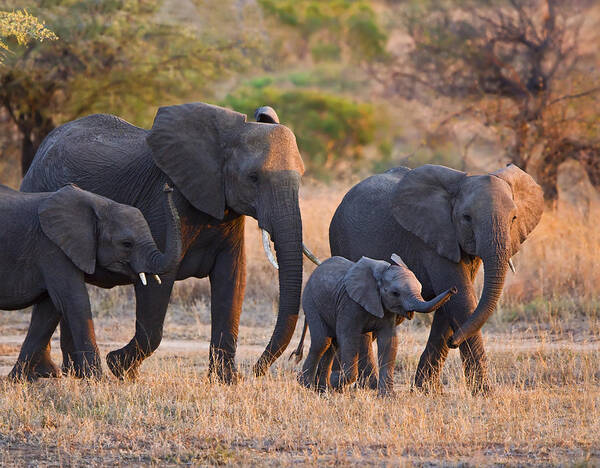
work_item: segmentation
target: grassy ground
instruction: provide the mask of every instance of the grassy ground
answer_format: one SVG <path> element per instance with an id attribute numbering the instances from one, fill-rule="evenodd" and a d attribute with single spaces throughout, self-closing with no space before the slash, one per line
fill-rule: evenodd
<path id="1" fill-rule="evenodd" d="M 247 224 L 248 287 L 240 331 L 238 361 L 244 380 L 235 386 L 224 386 L 206 379 L 208 338 L 210 333 L 208 283 L 204 280 L 191 280 L 177 284 L 167 318 L 164 343 L 144 364 L 138 382 L 120 382 L 108 375 L 100 382 L 92 383 L 66 378 L 19 385 L 0 379 L 0 463 L 11 465 L 183 464 L 202 465 L 227 464 L 291 464 L 496 465 L 600 465 L 600 319 L 598 298 L 600 241 L 595 213 L 582 218 L 570 212 L 548 213 L 516 258 L 518 274 L 509 276 L 500 308 L 484 329 L 494 393 L 488 397 L 472 397 L 465 389 L 458 352 L 452 352 L 444 369 L 444 394 L 424 396 L 409 389 L 427 334 L 429 317 L 399 326 L 400 350 L 396 364 L 395 397 L 380 400 L 371 392 L 352 389 L 343 394 L 316 395 L 299 387 L 295 380 L 296 367 L 282 357 L 265 378 L 254 379 L 249 369 L 269 338 L 275 318 L 277 290 L 276 276 L 261 250 L 259 233 L 254 221 Z M 103 354 L 127 342 L 134 331 L 134 303 L 130 287 L 105 291 L 91 288 L 97 334 Z M 327 257 L 327 225 L 345 190 L 317 186 L 304 191 L 302 203 L 306 242 L 322 257 Z M 0 374 L 6 375 L 15 360 L 28 323 L 28 314 L 21 312 L 0 313 Z M 60 362 L 56 337 L 52 350 Z M 300 335 L 298 329 L 286 356 Z M 305 277 L 313 269 L 307 263 Z"/>
<path id="2" fill-rule="evenodd" d="M 371 392 L 351 390 L 343 394 L 316 395 L 295 383 L 295 367 L 281 359 L 267 378 L 254 379 L 248 370 L 261 347 L 241 344 L 240 363 L 245 379 L 234 387 L 208 381 L 206 374 L 206 341 L 168 341 L 144 364 L 141 378 L 136 382 L 119 382 L 109 376 L 97 384 L 66 378 L 26 384 L 0 383 L 0 461 L 4 464 L 186 464 L 300 464 L 347 463 L 426 465 L 465 463 L 474 465 L 504 463 L 523 465 L 577 464 L 593 466 L 600 463 L 600 337 L 596 335 L 574 341 L 505 333 L 488 336 L 491 375 L 496 387 L 492 397 L 470 397 L 463 384 L 457 352 L 453 352 L 444 371 L 445 394 L 425 396 L 410 391 L 410 384 L 426 332 L 424 328 L 416 333 L 400 330 L 402 346 L 396 366 L 396 397 L 379 399 Z M 3 344 L 2 364 L 14 363 L 18 346 Z M 113 348 L 103 344 L 102 352 Z"/>

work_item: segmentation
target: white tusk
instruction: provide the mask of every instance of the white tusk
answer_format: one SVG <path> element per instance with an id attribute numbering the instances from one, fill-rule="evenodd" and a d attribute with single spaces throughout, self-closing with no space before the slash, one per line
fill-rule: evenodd
<path id="1" fill-rule="evenodd" d="M 160 285 L 162 284 L 162 282 L 159 276 L 160 275 L 154 274 L 153 276 L 157 283 Z"/>
<path id="2" fill-rule="evenodd" d="M 146 286 L 147 284 L 147 282 L 146 277 L 144 272 L 140 272 L 139 275 L 139 277 L 143 285 Z"/>
<path id="3" fill-rule="evenodd" d="M 322 262 L 308 249 L 304 243 L 302 244 L 303 248 L 303 251 L 304 255 L 314 263 L 319 266 Z"/>
<path id="4" fill-rule="evenodd" d="M 271 250 L 270 245 L 270 237 L 269 233 L 265 230 L 261 228 L 262 234 L 263 246 L 267 257 L 269 261 L 273 266 L 275 269 L 279 269 L 278 263 L 277 262 Z"/>
<path id="5" fill-rule="evenodd" d="M 511 259 L 508 260 L 508 263 L 511 270 L 513 274 L 516 274 L 516 270 L 511 257 Z"/>

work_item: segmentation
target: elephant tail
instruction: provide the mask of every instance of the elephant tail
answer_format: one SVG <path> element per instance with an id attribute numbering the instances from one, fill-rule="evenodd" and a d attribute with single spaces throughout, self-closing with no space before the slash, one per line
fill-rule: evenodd
<path id="1" fill-rule="evenodd" d="M 291 360 L 294 356 L 295 363 L 298 364 L 302 360 L 303 354 L 304 339 L 305 339 L 307 328 L 307 324 L 306 315 L 305 318 L 302 332 L 301 336 L 300 341 L 295 351 L 292 352 L 287 360 Z"/>

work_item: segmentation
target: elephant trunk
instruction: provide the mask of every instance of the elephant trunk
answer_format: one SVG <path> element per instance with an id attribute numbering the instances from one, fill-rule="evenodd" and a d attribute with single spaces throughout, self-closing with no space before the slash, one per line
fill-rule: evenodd
<path id="1" fill-rule="evenodd" d="M 274 191 L 274 199 L 272 203 L 274 214 L 268 217 L 269 221 L 260 223 L 266 229 L 271 231 L 274 243 L 279 269 L 279 309 L 276 324 L 270 341 L 254 367 L 254 373 L 258 376 L 263 375 L 271 364 L 279 357 L 286 348 L 292 337 L 298 317 L 302 279 L 302 226 L 297 191 L 289 187 Z"/>
<path id="2" fill-rule="evenodd" d="M 180 221 L 177 210 L 172 198 L 172 189 L 165 185 L 164 191 L 165 195 L 164 201 L 165 219 L 167 224 L 166 229 L 165 251 L 161 252 L 152 238 L 145 242 L 145 247 L 144 251 L 141 255 L 142 259 L 134 267 L 140 275 L 140 278 L 145 285 L 145 276 L 142 272 L 148 272 L 156 275 L 166 273 L 173 270 L 176 266 L 180 258 L 182 247 Z M 160 278 L 156 279 L 160 282 Z"/>
<path id="3" fill-rule="evenodd" d="M 457 287 L 452 287 L 429 301 L 425 301 L 420 297 L 413 296 L 409 298 L 404 306 L 406 310 L 410 310 L 421 313 L 429 313 L 433 312 L 446 303 L 452 296 L 458 292 Z"/>
<path id="4" fill-rule="evenodd" d="M 465 340 L 478 332 L 492 314 L 495 309 L 501 293 L 508 268 L 509 255 L 496 254 L 488 257 L 483 257 L 484 273 L 484 285 L 481 297 L 476 309 L 473 313 L 454 333 L 448 343 L 451 348 L 456 348 Z"/>

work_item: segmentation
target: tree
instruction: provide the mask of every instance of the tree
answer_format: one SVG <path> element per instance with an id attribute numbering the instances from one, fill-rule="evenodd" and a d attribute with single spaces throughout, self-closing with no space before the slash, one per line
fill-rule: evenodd
<path id="1" fill-rule="evenodd" d="M 429 100 L 433 97 L 443 97 L 460 106 L 445 123 L 464 116 L 475 117 L 486 125 L 496 128 L 506 151 L 506 159 L 533 173 L 543 188 L 547 200 L 556 199 L 557 167 L 568 158 L 576 159 L 584 165 L 594 186 L 600 187 L 600 141 L 594 131 L 599 119 L 597 109 L 600 90 L 600 76 L 592 52 L 584 50 L 580 34 L 585 18 L 585 2 L 578 8 L 572 3 L 553 0 L 510 0 L 503 3 L 471 0 L 434 2 L 411 2 L 397 12 L 411 43 L 410 51 L 398 53 L 383 66 L 371 66 L 371 71 L 390 92 L 411 99 Z"/>
<path id="2" fill-rule="evenodd" d="M 213 83 L 231 71 L 249 65 L 257 41 L 248 40 L 242 32 L 221 34 L 212 27 L 203 29 L 170 21 L 160 21 L 160 0 L 115 0 L 103 2 L 88 0 L 71 1 L 67 0 L 34 0 L 30 8 L 33 14 L 44 19 L 61 40 L 53 42 L 14 44 L 14 53 L 8 54 L 0 70 L 0 105 L 7 111 L 22 136 L 21 160 L 22 172 L 26 171 L 40 143 L 57 124 L 94 112 L 110 112 L 147 124 L 157 104 L 163 100 L 191 96 L 205 98 L 211 95 Z M 223 1 L 218 8 L 229 7 L 229 2 Z"/>
<path id="3" fill-rule="evenodd" d="M 288 42 L 287 47 L 298 50 L 300 59 L 310 56 L 314 61 L 348 59 L 363 61 L 377 60 L 384 56 L 387 37 L 384 30 L 379 26 L 376 13 L 369 2 L 352 0 L 321 1 L 309 0 L 259 0 L 260 5 L 267 15 L 274 18 L 285 27 L 285 35 L 280 38 L 281 42 Z"/>
<path id="4" fill-rule="evenodd" d="M 3 49 L 5 52 L 9 50 L 8 46 L 2 41 L 8 37 L 14 37 L 18 43 L 22 45 L 26 44 L 31 40 L 37 40 L 41 42 L 45 40 L 56 40 L 57 36 L 51 31 L 45 27 L 43 23 L 39 21 L 36 17 L 23 10 L 18 10 L 12 12 L 0 11 L 0 53 Z M 1 54 L 0 59 L 4 56 Z"/>
<path id="5" fill-rule="evenodd" d="M 221 104 L 251 115 L 256 108 L 265 103 L 269 103 L 276 109 L 284 124 L 290 127 L 295 132 L 299 148 L 303 155 L 309 173 L 324 178 L 330 177 L 331 173 L 350 172 L 358 167 L 363 157 L 364 146 L 377 142 L 377 130 L 385 126 L 384 121 L 372 105 L 322 90 L 297 88 L 284 84 L 277 85 L 268 78 L 257 78 L 228 94 Z"/>

